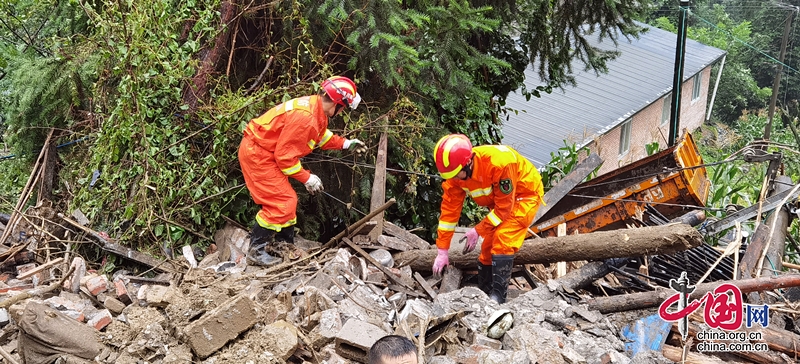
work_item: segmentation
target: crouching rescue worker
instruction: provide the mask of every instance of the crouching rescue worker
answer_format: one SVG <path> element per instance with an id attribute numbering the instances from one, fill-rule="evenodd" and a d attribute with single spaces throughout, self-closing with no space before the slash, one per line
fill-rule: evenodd
<path id="1" fill-rule="evenodd" d="M 466 233 L 465 253 L 474 250 L 480 237 L 484 238 L 478 260 L 478 286 L 497 303 L 505 303 L 514 257 L 522 245 L 544 195 L 540 174 L 532 163 L 508 146 L 498 145 L 473 146 L 468 138 L 461 134 L 452 134 L 440 138 L 434 149 L 435 163 L 440 174 L 444 179 L 442 185 L 443 191 L 437 241 L 438 253 L 431 270 L 438 275 L 449 262 L 448 251 L 453 234 L 460 217 L 465 198 L 468 194 L 477 204 L 491 209 L 488 215 Z"/>
<path id="2" fill-rule="evenodd" d="M 309 154 L 317 147 L 326 150 L 347 149 L 360 153 L 366 151 L 365 144 L 357 139 L 346 139 L 328 130 L 328 119 L 336 115 L 346 106 L 355 110 L 361 100 L 354 82 L 347 77 L 335 76 L 322 82 L 319 94 L 297 98 L 281 103 L 260 116 L 251 120 L 244 131 L 244 135 L 239 147 L 238 156 L 247 188 L 256 204 L 262 205 L 250 234 L 250 247 L 247 253 L 248 263 L 265 266 L 279 263 L 281 259 L 270 254 L 265 250 L 269 244 L 278 241 L 294 243 L 294 226 L 296 222 L 296 209 L 298 198 L 288 179 L 290 177 L 302 183 L 311 194 L 323 191 L 323 184 L 318 176 L 303 168 L 299 159 Z"/>

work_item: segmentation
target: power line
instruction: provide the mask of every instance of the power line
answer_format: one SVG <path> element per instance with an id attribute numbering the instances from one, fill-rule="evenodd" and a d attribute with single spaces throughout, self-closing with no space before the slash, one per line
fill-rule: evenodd
<path id="1" fill-rule="evenodd" d="M 692 15 L 701 20 L 710 26 L 718 30 L 727 34 L 736 41 L 757 52 L 766 57 L 775 63 L 779 64 L 788 69 L 795 72 L 800 72 L 796 69 L 776 59 L 765 52 L 756 48 L 756 47 L 738 38 L 728 31 L 720 28 L 706 19 L 690 11 Z"/>

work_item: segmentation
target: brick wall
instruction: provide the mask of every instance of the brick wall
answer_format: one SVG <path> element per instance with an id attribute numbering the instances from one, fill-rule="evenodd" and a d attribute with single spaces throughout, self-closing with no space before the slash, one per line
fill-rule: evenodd
<path id="1" fill-rule="evenodd" d="M 631 117 L 631 128 L 630 147 L 627 153 L 620 155 L 619 149 L 621 126 L 616 127 L 587 145 L 591 151 L 596 153 L 605 161 L 598 172 L 602 174 L 641 159 L 647 156 L 645 145 L 655 142 L 659 144 L 659 151 L 666 148 L 669 135 L 669 121 L 663 124 L 661 123 L 664 98 L 663 96 Z M 710 66 L 702 71 L 700 97 L 693 102 L 691 101 L 694 82 L 694 78 L 690 78 L 682 84 L 681 93 L 681 114 L 678 138 L 682 134 L 684 128 L 693 131 L 703 124 L 705 117 L 711 74 Z"/>

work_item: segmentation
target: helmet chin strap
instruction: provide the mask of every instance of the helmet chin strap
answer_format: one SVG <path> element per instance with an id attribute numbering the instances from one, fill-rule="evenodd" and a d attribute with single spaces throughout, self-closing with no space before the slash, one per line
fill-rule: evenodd
<path id="1" fill-rule="evenodd" d="M 473 171 L 472 166 L 474 155 L 470 159 L 470 160 L 462 169 L 466 174 L 466 179 L 471 177 Z"/>

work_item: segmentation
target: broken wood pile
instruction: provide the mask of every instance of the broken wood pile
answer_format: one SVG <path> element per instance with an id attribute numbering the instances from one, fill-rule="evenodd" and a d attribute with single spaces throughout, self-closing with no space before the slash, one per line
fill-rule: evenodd
<path id="1" fill-rule="evenodd" d="M 475 285 L 477 251 L 461 255 L 460 229 L 453 238 L 451 260 L 442 277 L 430 276 L 436 246 L 378 216 L 394 201 L 373 204 L 371 212 L 323 244 L 297 237 L 294 245 L 273 246 L 284 262 L 269 268 L 248 266 L 245 257 L 249 244 L 248 231 L 231 223 L 213 235 L 214 244 L 203 253 L 187 245 L 173 256 L 165 251 L 166 260 L 128 248 L 103 232 L 96 231 L 78 210 L 68 216 L 42 204 L 10 215 L 0 245 L 0 355 L 9 363 L 95 362 L 106 363 L 364 363 L 371 344 L 384 335 L 399 334 L 415 342 L 420 363 L 667 363 L 671 361 L 789 363 L 797 358 L 796 307 L 790 291 L 800 285 L 800 275 L 771 271 L 775 277 L 761 277 L 763 252 L 777 229 L 771 221 L 757 229 L 741 260 L 736 257 L 741 247 L 739 233 L 722 253 L 706 245 L 697 229 L 681 223 L 526 240 L 517 257 L 507 303 L 499 306 Z M 720 310 L 734 286 L 745 300 L 738 315 L 741 328 L 743 314 L 753 327 L 725 331 L 718 327 L 732 311 Z M 78 255 L 76 245 L 92 244 L 107 257 L 116 257 L 117 270 Z M 676 319 L 677 306 L 695 308 L 684 320 Z M 626 279 L 637 282 L 636 290 L 619 283 Z M 690 278 L 678 279 L 690 261 Z M 642 262 L 632 274 L 625 269 L 633 262 Z M 675 304 L 660 311 L 660 305 L 676 297 Z M 727 281 L 718 281 L 728 274 L 736 275 Z M 123 269 L 144 266 L 144 271 Z"/>
<path id="2" fill-rule="evenodd" d="M 50 363 L 57 359 L 123 363 L 243 363 L 363 363 L 370 344 L 384 335 L 397 334 L 412 338 L 419 350 L 418 356 L 427 363 L 525 363 L 636 362 L 655 357 L 666 362 L 677 342 L 662 343 L 663 349 L 633 353 L 619 334 L 633 319 L 621 320 L 585 300 L 585 290 L 596 280 L 613 272 L 611 261 L 594 260 L 570 246 L 581 244 L 598 257 L 630 256 L 687 250 L 702 243 L 697 231 L 686 225 L 659 226 L 526 241 L 524 249 L 549 247 L 549 252 L 522 251 L 516 276 L 506 304 L 499 306 L 473 285 L 475 254 L 460 255 L 458 231 L 453 244 L 453 265 L 447 267 L 442 277 L 429 276 L 430 264 L 408 261 L 410 255 L 423 262 L 436 247 L 398 226 L 384 220 L 381 231 L 366 217 L 326 244 L 298 238 L 279 266 L 267 268 L 247 266 L 244 257 L 249 242 L 246 231 L 232 224 L 214 234 L 215 245 L 201 258 L 188 246 L 174 259 L 162 260 L 123 248 L 109 237 L 82 224 L 79 212 L 70 218 L 41 206 L 27 210 L 12 236 L 24 236 L 24 248 L 5 252 L 6 278 L 0 298 L 0 353 L 13 363 Z M 89 268 L 96 265 L 64 249 L 52 248 L 57 241 L 90 243 L 128 262 L 150 268 L 147 277 L 122 270 L 101 272 Z M 552 281 L 536 279 L 530 270 L 545 269 L 542 262 L 565 261 L 572 254 L 591 261 Z M 773 359 L 791 355 L 778 349 L 786 345 L 785 331 L 765 333 L 771 351 L 761 357 Z M 663 338 L 675 336 L 669 327 Z M 763 288 L 741 288 L 746 292 Z"/>
<path id="3" fill-rule="evenodd" d="M 389 333 L 413 338 L 419 349 L 419 357 L 430 363 L 473 362 L 583 362 L 603 358 L 616 362 L 631 362 L 618 335 L 619 327 L 588 306 L 562 299 L 564 292 L 574 292 L 609 271 L 602 262 L 593 262 L 547 285 L 543 281 L 514 279 L 507 304 L 499 306 L 473 285 L 475 255 L 453 254 L 454 265 L 448 266 L 442 278 L 429 276 L 430 264 L 403 263 L 410 254 L 424 260 L 436 246 L 385 220 L 380 226 L 365 217 L 325 244 L 298 238 L 294 246 L 283 252 L 284 264 L 267 268 L 247 266 L 244 256 L 249 242 L 247 231 L 231 224 L 214 234 L 215 244 L 201 257 L 188 245 L 173 259 L 164 260 L 126 248 L 103 233 L 92 230 L 79 211 L 68 217 L 42 205 L 19 214 L 20 222 L 7 229 L 12 243 L 3 253 L 4 281 L 0 285 L 0 348 L 7 361 L 21 363 L 48 363 L 63 360 L 127 363 L 246 362 L 340 363 L 363 362 L 371 343 Z M 691 248 L 699 243 L 697 231 L 683 225 L 598 233 L 596 253 L 613 248 L 609 243 L 618 241 L 620 251 L 634 255 Z M 121 264 L 145 266 L 147 275 L 124 270 L 96 271 L 97 264 L 79 256 L 66 244 L 94 244 Z M 529 240 L 531 247 L 551 241 L 552 250 L 567 255 L 575 251 L 564 238 Z M 535 252 L 521 253 L 521 263 L 534 263 Z M 568 259 L 550 252 L 551 261 Z M 458 233 L 452 251 L 459 251 Z"/>

